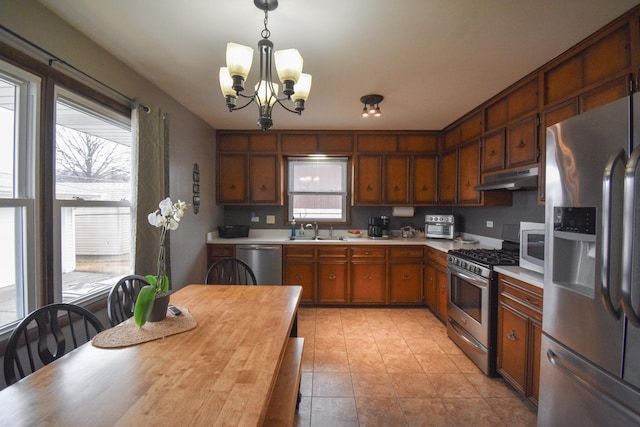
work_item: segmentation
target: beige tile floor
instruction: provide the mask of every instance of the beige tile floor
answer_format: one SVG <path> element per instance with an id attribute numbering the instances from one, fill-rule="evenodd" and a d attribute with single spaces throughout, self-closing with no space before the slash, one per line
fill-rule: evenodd
<path id="1" fill-rule="evenodd" d="M 327 308 L 303 308 L 299 310 L 298 335 L 305 338 L 301 387 L 302 400 L 296 419 L 296 426 L 536 426 L 536 412 L 499 378 L 488 378 L 473 364 L 447 336 L 445 326 L 427 309 Z"/>

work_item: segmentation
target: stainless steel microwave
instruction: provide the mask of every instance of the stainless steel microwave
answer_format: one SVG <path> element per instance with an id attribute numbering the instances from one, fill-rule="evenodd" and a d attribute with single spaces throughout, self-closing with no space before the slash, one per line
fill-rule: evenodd
<path id="1" fill-rule="evenodd" d="M 543 274 L 544 270 L 545 223 L 520 222 L 520 255 L 519 263 L 520 267 L 525 268 Z"/>

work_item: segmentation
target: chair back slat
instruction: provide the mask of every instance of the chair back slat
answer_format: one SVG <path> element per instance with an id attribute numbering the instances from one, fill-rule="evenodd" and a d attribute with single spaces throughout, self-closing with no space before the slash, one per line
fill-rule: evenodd
<path id="1" fill-rule="evenodd" d="M 107 311 L 110 324 L 114 326 L 132 317 L 133 317 L 136 300 L 141 288 L 149 284 L 143 276 L 137 275 L 128 275 L 119 280 L 111 289 L 107 299 Z"/>

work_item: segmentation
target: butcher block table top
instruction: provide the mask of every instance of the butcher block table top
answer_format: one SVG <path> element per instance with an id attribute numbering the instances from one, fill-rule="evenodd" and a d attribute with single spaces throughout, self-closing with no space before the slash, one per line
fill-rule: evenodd
<path id="1" fill-rule="evenodd" d="M 190 425 L 221 425 L 246 426 L 261 425 L 264 421 L 298 306 L 301 288 L 296 286 L 248 286 L 190 285 L 171 295 L 171 304 L 187 308 L 197 322 L 197 327 L 189 331 L 134 346 L 115 349 L 96 348 L 89 342 L 0 392 L 0 424 L 9 426 L 20 425 L 74 426 L 151 425 L 175 426 Z"/>

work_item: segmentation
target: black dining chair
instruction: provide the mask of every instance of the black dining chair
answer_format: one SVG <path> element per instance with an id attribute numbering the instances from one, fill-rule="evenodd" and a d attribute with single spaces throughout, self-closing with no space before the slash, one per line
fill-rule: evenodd
<path id="1" fill-rule="evenodd" d="M 232 285 L 257 285 L 257 283 L 255 275 L 249 266 L 244 262 L 235 258 L 225 258 L 217 261 L 209 267 L 205 277 L 205 284 Z"/>
<path id="2" fill-rule="evenodd" d="M 37 309 L 24 318 L 13 331 L 8 340 L 4 356 L 4 374 L 7 385 L 12 384 L 59 358 L 68 352 L 88 342 L 98 333 L 105 329 L 93 313 L 77 305 L 62 303 L 55 303 Z"/>
<path id="3" fill-rule="evenodd" d="M 149 284 L 142 275 L 129 275 L 120 279 L 111 289 L 107 298 L 107 314 L 111 326 L 115 326 L 132 317 L 133 317 L 135 304 L 136 300 L 141 288 Z"/>

